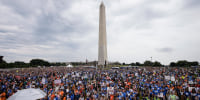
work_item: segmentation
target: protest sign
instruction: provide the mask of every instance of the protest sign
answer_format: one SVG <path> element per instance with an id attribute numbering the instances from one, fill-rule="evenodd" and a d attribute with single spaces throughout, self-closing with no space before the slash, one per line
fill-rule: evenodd
<path id="1" fill-rule="evenodd" d="M 45 78 L 43 76 L 42 80 L 42 84 L 45 84 Z"/>
<path id="2" fill-rule="evenodd" d="M 60 84 L 61 83 L 61 79 L 56 79 L 58 80 L 54 80 L 55 85 L 56 84 Z"/>
<path id="3" fill-rule="evenodd" d="M 170 76 L 165 76 L 165 80 L 170 80 Z"/>
<path id="4" fill-rule="evenodd" d="M 171 76 L 171 81 L 175 81 L 175 77 L 173 76 Z"/>

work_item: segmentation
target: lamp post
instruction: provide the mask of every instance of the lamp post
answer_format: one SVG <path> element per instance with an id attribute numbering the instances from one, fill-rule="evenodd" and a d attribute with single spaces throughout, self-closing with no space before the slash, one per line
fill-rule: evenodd
<path id="1" fill-rule="evenodd" d="M 107 61 L 105 59 L 104 67 L 108 67 L 105 65 L 107 65 Z"/>
<path id="2" fill-rule="evenodd" d="M 152 57 L 150 57 L 151 61 L 151 66 L 153 66 Z"/>
<path id="3" fill-rule="evenodd" d="M 96 70 L 97 72 L 97 61 L 95 59 L 95 64 Z"/>

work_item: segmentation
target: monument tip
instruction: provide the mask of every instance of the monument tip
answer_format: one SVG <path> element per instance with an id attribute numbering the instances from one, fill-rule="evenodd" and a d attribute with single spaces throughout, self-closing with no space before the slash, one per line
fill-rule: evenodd
<path id="1" fill-rule="evenodd" d="M 104 6 L 104 2 L 102 0 L 100 6 Z"/>

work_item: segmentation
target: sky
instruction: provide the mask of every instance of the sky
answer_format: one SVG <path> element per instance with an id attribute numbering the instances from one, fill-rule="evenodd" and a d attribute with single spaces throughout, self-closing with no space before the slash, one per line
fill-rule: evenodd
<path id="1" fill-rule="evenodd" d="M 102 0 L 0 0 L 0 55 L 2 55 L 7 62 L 22 61 L 28 62 L 32 59 L 39 58 L 52 62 L 84 61 L 87 59 L 90 61 L 98 60 L 98 48 L 99 6 Z M 134 62 L 143 62 L 146 60 L 151 60 L 151 56 L 153 61 L 159 61 L 163 64 L 168 64 L 173 61 L 175 62 L 179 60 L 198 61 L 200 62 L 200 17 L 200 0 L 103 0 L 106 7 L 107 44 L 108 54 L 108 61 L 116 61 L 129 63 Z"/>

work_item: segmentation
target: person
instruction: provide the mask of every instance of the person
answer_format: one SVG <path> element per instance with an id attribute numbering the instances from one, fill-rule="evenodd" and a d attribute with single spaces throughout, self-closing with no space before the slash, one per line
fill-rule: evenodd
<path id="1" fill-rule="evenodd" d="M 199 90 L 196 97 L 196 100 L 200 100 L 200 90 Z"/>
<path id="2" fill-rule="evenodd" d="M 132 100 L 136 98 L 135 93 L 131 92 L 130 93 L 129 100 Z"/>
<path id="3" fill-rule="evenodd" d="M 80 100 L 84 100 L 84 97 L 82 93 L 79 99 Z"/>
<path id="4" fill-rule="evenodd" d="M 150 100 L 150 99 L 147 93 L 146 92 L 144 99 L 145 100 Z"/>
<path id="5" fill-rule="evenodd" d="M 65 92 L 62 98 L 62 100 L 67 100 L 66 96 Z"/>
<path id="6" fill-rule="evenodd" d="M 0 92 L 1 93 L 0 96 L 0 100 L 6 100 L 6 95 L 5 90 L 4 92 Z"/>
<path id="7" fill-rule="evenodd" d="M 175 93 L 175 91 L 172 91 L 168 98 L 168 100 L 179 100 L 179 98 Z"/>
<path id="8" fill-rule="evenodd" d="M 110 86 L 110 83 L 107 88 L 107 94 L 110 99 L 114 94 L 114 87 Z"/>
<path id="9" fill-rule="evenodd" d="M 186 96 L 184 94 L 184 90 L 182 88 L 180 91 L 180 97 L 179 95 L 180 99 L 181 100 L 186 100 Z"/>
<path id="10" fill-rule="evenodd" d="M 54 100 L 55 96 L 54 91 L 51 95 L 51 99 L 49 100 Z"/>
<path id="11" fill-rule="evenodd" d="M 164 100 L 164 91 L 165 90 L 161 89 L 159 95 L 157 96 L 161 99 L 159 100 Z"/>
<path id="12" fill-rule="evenodd" d="M 197 95 L 195 88 L 193 88 L 191 94 L 191 100 L 195 100 L 195 99 Z"/>
<path id="13" fill-rule="evenodd" d="M 186 100 L 186 94 L 188 97 L 188 99 L 192 100 L 190 96 L 195 96 L 195 100 L 199 100 L 200 95 L 199 90 L 199 85 L 195 85 L 191 86 L 195 88 L 196 92 L 192 92 L 187 90 L 188 84 L 187 76 L 190 71 L 193 72 L 193 71 L 188 69 L 183 71 L 178 69 L 174 72 L 173 70 L 177 68 L 166 69 L 165 71 L 159 68 L 146 68 L 145 71 L 140 68 L 136 68 L 127 70 L 122 69 L 112 70 L 106 70 L 100 71 L 88 68 L 70 68 L 70 69 L 59 67 L 54 68 L 36 68 L 24 69 L 24 71 L 19 70 L 16 74 L 15 70 L 7 72 L 1 72 L 0 77 L 0 91 L 5 91 L 6 97 L 10 96 L 15 93 L 19 90 L 29 88 L 34 85 L 34 86 L 39 88 L 44 91 L 48 93 L 49 100 L 53 100 L 56 98 L 63 100 L 73 100 L 79 99 L 89 100 L 96 99 L 108 100 L 106 99 L 115 100 L 119 99 L 126 100 L 150 99 L 152 100 L 157 99 L 162 99 L 167 100 L 169 96 L 171 100 L 179 98 L 181 100 Z M 170 75 L 174 75 L 177 82 L 172 81 L 164 79 L 165 75 L 169 76 Z M 61 79 L 61 84 L 56 84 L 54 83 L 56 79 Z M 44 86 L 41 82 L 44 76 L 48 82 L 43 82 Z M 197 84 L 199 84 L 200 82 L 195 76 L 193 80 L 197 80 Z M 198 72 L 195 73 L 199 74 Z"/>
<path id="14" fill-rule="evenodd" d="M 124 100 L 122 92 L 119 92 L 118 99 L 120 100 Z"/>
<path id="15" fill-rule="evenodd" d="M 190 100 L 191 93 L 188 88 L 188 86 L 185 90 L 184 94 L 185 94 L 187 100 Z"/>

